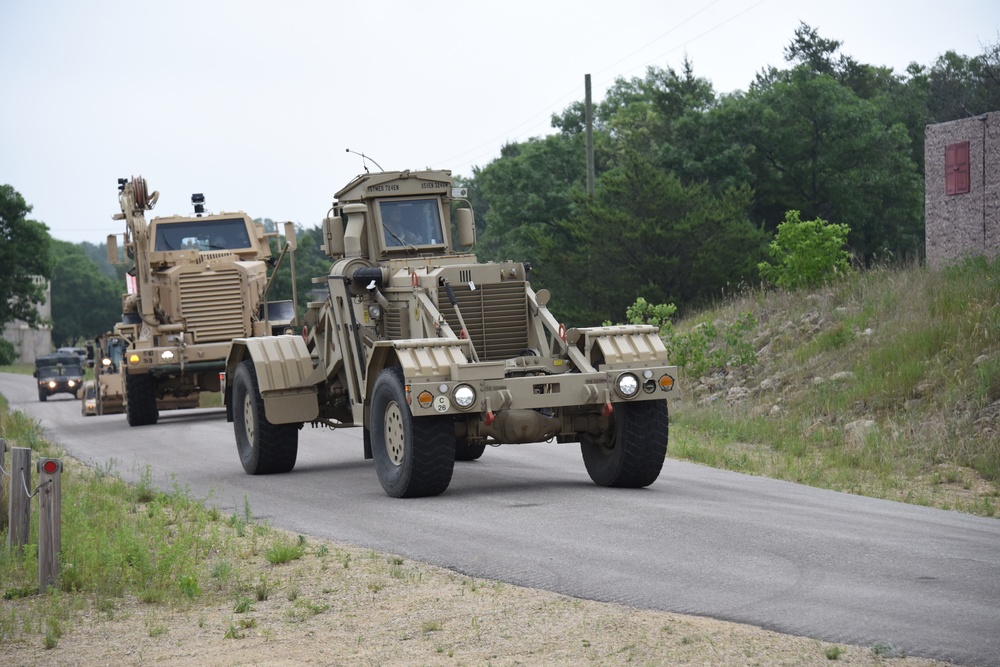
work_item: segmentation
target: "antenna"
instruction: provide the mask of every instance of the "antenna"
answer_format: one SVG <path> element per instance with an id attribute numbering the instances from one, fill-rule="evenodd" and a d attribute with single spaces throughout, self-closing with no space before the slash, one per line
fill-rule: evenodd
<path id="1" fill-rule="evenodd" d="M 366 173 L 370 173 L 365 160 L 371 160 L 374 165 L 381 171 L 385 171 L 375 160 L 361 152 L 357 152 L 347 148 L 346 152 L 354 154 L 363 157 L 363 162 L 364 168 Z"/>

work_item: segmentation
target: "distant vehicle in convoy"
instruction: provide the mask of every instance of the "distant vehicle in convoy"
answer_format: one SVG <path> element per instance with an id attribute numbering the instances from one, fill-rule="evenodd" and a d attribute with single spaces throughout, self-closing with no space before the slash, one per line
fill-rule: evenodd
<path id="1" fill-rule="evenodd" d="M 296 320 L 293 301 L 266 302 L 269 286 L 268 267 L 276 268 L 289 249 L 295 250 L 294 224 L 285 223 L 286 244 L 277 258 L 272 258 L 267 238 L 274 236 L 243 212 L 206 214 L 203 194 L 192 195 L 196 215 L 159 217 L 146 222 L 145 211 L 152 210 L 160 194 L 148 191 L 144 178 L 118 179 L 121 212 L 113 218 L 127 221 L 123 244 L 128 258 L 134 262 L 128 273 L 136 288 L 123 295 L 123 319 L 115 331 L 128 344 L 122 359 L 124 409 L 130 426 L 156 424 L 161 406 L 197 406 L 201 391 L 221 391 L 221 376 L 232 339 L 284 331 Z M 108 258 L 113 263 L 119 263 L 117 236 L 108 236 Z"/>
<path id="2" fill-rule="evenodd" d="M 124 382 L 122 372 L 122 365 L 124 353 L 128 346 L 128 341 L 114 333 L 108 332 L 96 337 L 90 348 L 90 363 L 94 370 L 94 396 L 95 410 L 92 415 L 118 414 L 124 412 Z M 84 414 L 89 414 L 85 405 Z"/>
<path id="3" fill-rule="evenodd" d="M 86 364 L 88 360 L 88 352 L 86 348 L 82 347 L 61 347 L 57 349 L 57 353 L 70 353 L 77 354 L 80 358 L 82 364 Z"/>
<path id="4" fill-rule="evenodd" d="M 91 416 L 100 414 L 99 410 L 97 392 L 97 381 L 93 380 L 85 380 L 79 392 L 79 396 L 81 401 L 81 412 L 83 416 Z"/>
<path id="5" fill-rule="evenodd" d="M 39 401 L 45 402 L 49 396 L 60 393 L 66 393 L 76 396 L 83 380 L 83 371 L 80 356 L 74 352 L 57 352 L 51 354 L 41 355 L 36 358 L 33 375 L 37 380 Z"/>
<path id="6" fill-rule="evenodd" d="M 323 221 L 323 249 L 334 261 L 328 275 L 313 280 L 327 286 L 327 299 L 309 303 L 301 334 L 234 339 L 226 365 L 225 403 L 242 465 L 248 474 L 291 472 L 296 462 L 299 430 L 303 425 L 363 428 L 364 458 L 373 458 L 379 483 L 390 497 L 440 495 L 450 484 L 456 459 L 466 461 L 482 457 L 486 446 L 546 441 L 579 442 L 585 467 L 595 484 L 617 487 L 643 487 L 655 482 L 665 461 L 668 432 L 668 398 L 678 371 L 667 363 L 667 352 L 655 326 L 637 325 L 565 329 L 548 309 L 549 291 L 531 289 L 528 266 L 514 261 L 480 263 L 470 251 L 475 242 L 474 214 L 462 188 L 454 188 L 449 170 L 365 173 L 337 192 L 331 215 Z"/>
<path id="7" fill-rule="evenodd" d="M 85 395 L 88 383 L 93 382 L 94 404 L 92 412 L 88 401 L 80 408 L 84 415 L 94 414 L 99 415 L 119 414 L 125 412 L 125 402 L 123 364 L 124 356 L 129 344 L 126 339 L 114 332 L 108 332 L 95 338 L 94 342 L 88 344 L 88 356 L 93 356 L 87 362 L 94 370 L 94 380 L 85 382 Z M 167 410 L 199 407 L 199 400 L 197 396 L 178 397 L 171 395 L 165 395 L 156 399 L 157 410 Z"/>

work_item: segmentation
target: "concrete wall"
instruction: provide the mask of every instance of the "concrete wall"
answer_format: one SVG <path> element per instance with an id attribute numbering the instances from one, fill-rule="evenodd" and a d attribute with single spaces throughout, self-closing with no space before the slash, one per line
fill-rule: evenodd
<path id="1" fill-rule="evenodd" d="M 991 258 L 1000 256 L 1000 112 L 991 112 L 978 117 L 927 126 L 925 130 L 925 232 L 927 265 L 936 268 L 972 255 L 984 255 Z M 945 149 L 947 145 L 969 141 L 970 175 L 970 192 L 958 195 L 945 195 Z"/>
<path id="2" fill-rule="evenodd" d="M 37 356 L 53 352 L 51 329 L 51 325 L 43 324 L 37 329 L 30 329 L 24 322 L 16 321 L 6 325 L 3 330 L 3 338 L 14 345 L 20 354 L 16 363 L 33 364 Z M 45 285 L 45 303 L 38 306 L 39 316 L 46 321 L 51 321 L 51 288 L 49 283 Z M 39 277 L 38 282 L 43 281 Z"/>

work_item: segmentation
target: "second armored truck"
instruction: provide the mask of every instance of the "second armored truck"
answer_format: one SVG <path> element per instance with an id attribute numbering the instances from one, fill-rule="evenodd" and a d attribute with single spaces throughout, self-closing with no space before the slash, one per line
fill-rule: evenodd
<path id="1" fill-rule="evenodd" d="M 488 445 L 546 441 L 579 442 L 587 471 L 596 484 L 638 488 L 655 482 L 664 463 L 668 433 L 667 397 L 673 388 L 677 369 L 667 363 L 666 351 L 655 327 L 642 325 L 565 329 L 548 309 L 550 294 L 530 288 L 527 268 L 519 262 L 481 263 L 469 251 L 476 240 L 472 211 L 461 190 L 454 188 L 450 171 L 393 171 L 360 175 L 337 193 L 331 216 L 324 221 L 324 249 L 334 261 L 329 275 L 313 280 L 327 287 L 327 299 L 309 304 L 301 334 L 235 339 L 227 363 L 225 399 L 242 465 L 249 474 L 288 472 L 295 466 L 299 429 L 305 424 L 363 428 L 365 457 L 374 459 L 375 471 L 386 494 L 395 497 L 429 496 L 444 492 L 452 479 L 455 460 L 477 459 Z"/>
<path id="2" fill-rule="evenodd" d="M 261 335 L 283 330 L 296 319 L 292 302 L 266 302 L 271 254 L 263 226 L 241 212 L 209 215 L 204 213 L 204 196 L 192 196 L 196 215 L 159 217 L 146 222 L 145 211 L 153 209 L 160 193 L 148 192 L 145 179 L 138 177 L 118 180 L 121 212 L 113 217 L 127 221 L 123 247 L 134 264 L 128 273 L 134 288 L 123 296 L 123 322 L 115 328 L 129 344 L 123 358 L 125 409 L 129 425 L 135 426 L 157 423 L 159 403 L 165 400 L 196 405 L 201 391 L 219 391 L 230 344 L 233 338 Z M 108 236 L 108 257 L 113 263 L 119 261 L 116 235 Z M 294 249 L 294 231 L 292 223 L 286 223 L 286 248 Z"/>

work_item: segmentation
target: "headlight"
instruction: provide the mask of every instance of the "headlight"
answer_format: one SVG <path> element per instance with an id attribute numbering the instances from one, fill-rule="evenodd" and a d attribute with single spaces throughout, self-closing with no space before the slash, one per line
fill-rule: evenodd
<path id="1" fill-rule="evenodd" d="M 165 361 L 171 361 L 174 357 L 174 353 L 170 350 L 164 350 L 161 354 L 161 359 Z"/>
<path id="2" fill-rule="evenodd" d="M 104 358 L 103 358 L 101 362 L 103 366 L 107 367 L 111 365 L 111 359 L 106 357 Z"/>
<path id="3" fill-rule="evenodd" d="M 74 380 L 69 380 L 68 382 L 68 386 L 71 388 L 75 386 L 75 384 L 76 384 Z"/>
<path id="4" fill-rule="evenodd" d="M 630 398 L 636 395 L 639 388 L 639 382 L 637 377 L 631 373 L 625 373 L 618 377 L 617 384 L 616 384 L 618 393 L 624 398 Z"/>
<path id="5" fill-rule="evenodd" d="M 374 303 L 368 306 L 368 313 L 372 320 L 378 320 L 382 314 L 381 307 L 378 303 Z"/>
<path id="6" fill-rule="evenodd" d="M 56 382 L 50 380 L 48 384 L 49 387 L 51 388 L 55 388 L 56 386 Z"/>
<path id="7" fill-rule="evenodd" d="M 472 387 L 465 385 L 460 385 L 454 390 L 453 399 L 455 403 L 459 408 L 466 409 L 473 405 L 476 399 L 476 394 Z"/>

